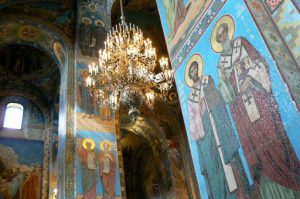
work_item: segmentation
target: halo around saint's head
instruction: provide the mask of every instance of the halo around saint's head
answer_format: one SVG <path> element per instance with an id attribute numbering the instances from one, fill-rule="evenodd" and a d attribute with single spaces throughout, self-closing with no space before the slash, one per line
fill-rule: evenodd
<path id="1" fill-rule="evenodd" d="M 100 25 L 101 23 L 102 28 L 103 26 L 104 28 L 105 24 L 102 20 L 98 19 L 97 21 L 96 19 L 94 23 L 97 27 L 99 23 Z"/>
<path id="2" fill-rule="evenodd" d="M 112 142 L 107 140 L 103 140 L 105 141 L 100 142 L 100 147 L 103 152 L 104 150 L 104 145 L 107 144 L 109 148 L 109 150 L 112 150 Z"/>
<path id="3" fill-rule="evenodd" d="M 83 144 L 82 144 L 85 149 L 87 149 L 87 142 L 91 143 L 91 150 L 95 148 L 95 144 L 94 140 L 93 140 L 89 138 L 85 138 L 83 141 Z"/>
<path id="4" fill-rule="evenodd" d="M 185 81 L 188 87 L 192 88 L 194 83 L 192 79 L 190 78 L 189 73 L 189 72 L 191 65 L 194 61 L 198 63 L 198 75 L 200 79 L 202 75 L 203 65 L 203 60 L 200 54 L 194 54 L 194 56 L 193 54 L 187 63 L 185 70 Z"/>
<path id="5" fill-rule="evenodd" d="M 234 35 L 235 26 L 233 18 L 229 15 L 225 15 L 220 18 L 219 19 L 215 25 L 212 31 L 211 38 L 211 46 L 214 51 L 218 53 L 220 53 L 223 49 L 223 48 L 220 43 L 217 42 L 216 37 L 217 31 L 221 24 L 225 24 L 224 23 L 228 25 L 228 33 L 229 39 L 232 39 Z"/>
<path id="6" fill-rule="evenodd" d="M 85 21 L 88 22 L 89 25 L 92 24 L 92 20 L 88 17 L 82 17 L 81 20 L 82 23 L 85 23 Z"/>

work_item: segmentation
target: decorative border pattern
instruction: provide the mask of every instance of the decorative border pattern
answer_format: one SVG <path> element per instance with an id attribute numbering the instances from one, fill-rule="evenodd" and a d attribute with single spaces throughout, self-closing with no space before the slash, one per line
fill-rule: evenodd
<path id="1" fill-rule="evenodd" d="M 264 2 L 268 9 L 271 13 L 275 12 L 276 10 L 281 4 L 284 0 L 264 0 Z"/>
<path id="2" fill-rule="evenodd" d="M 226 0 L 215 0 L 203 15 L 199 21 L 197 23 L 194 28 L 190 33 L 177 53 L 171 60 L 172 66 L 174 70 L 177 70 L 181 63 L 197 42 L 205 31 L 206 29 L 226 2 Z"/>
<path id="3" fill-rule="evenodd" d="M 271 16 L 272 20 L 286 44 L 288 49 L 289 49 L 296 63 L 300 66 L 300 50 L 299 46 L 300 38 L 300 11 L 298 11 L 296 5 L 291 1 L 293 0 L 286 0 L 280 5 L 276 11 Z"/>
<path id="4" fill-rule="evenodd" d="M 264 6 L 263 1 L 251 0 L 244 0 L 262 36 L 274 60 L 281 76 L 287 85 L 288 88 L 298 110 L 300 112 L 300 104 L 299 85 L 300 81 L 299 68 L 297 64 L 285 43 L 280 36 L 279 32 L 271 17 Z"/>

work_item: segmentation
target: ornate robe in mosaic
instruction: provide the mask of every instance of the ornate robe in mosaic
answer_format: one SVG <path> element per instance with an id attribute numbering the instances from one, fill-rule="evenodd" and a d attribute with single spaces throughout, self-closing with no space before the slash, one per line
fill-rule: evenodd
<path id="1" fill-rule="evenodd" d="M 100 153 L 99 162 L 99 168 L 100 178 L 102 183 L 104 195 L 104 199 L 108 199 L 116 197 L 115 196 L 115 189 L 116 185 L 115 178 L 116 166 L 116 162 L 115 157 L 112 151 L 108 151 L 106 152 L 102 152 Z"/>
<path id="2" fill-rule="evenodd" d="M 233 42 L 232 54 L 222 54 L 218 65 L 219 75 L 219 88 L 224 98 L 229 105 L 240 139 L 252 177 L 256 185 L 264 182 L 264 185 L 260 184 L 260 192 L 272 192 L 282 188 L 284 193 L 286 188 L 293 190 L 297 190 L 297 178 L 299 178 L 299 161 L 288 139 L 279 114 L 275 100 L 271 90 L 271 84 L 269 74 L 269 66 L 253 46 L 244 38 L 236 38 Z M 271 183 L 274 188 L 271 191 Z M 287 197 L 280 195 L 284 198 Z"/>
<path id="3" fill-rule="evenodd" d="M 84 79 L 83 79 L 81 83 L 79 83 L 77 91 L 77 101 L 80 102 L 79 105 L 83 113 L 88 114 L 94 114 L 94 97 L 92 96 L 90 91 L 89 88 L 86 87 L 86 83 Z"/>
<path id="4" fill-rule="evenodd" d="M 40 180 L 41 176 L 41 171 L 38 169 L 36 169 L 31 172 L 23 183 L 23 186 L 21 190 L 22 190 L 21 199 L 37 199 L 41 198 L 40 193 L 41 193 L 40 188 L 41 184 Z"/>
<path id="5" fill-rule="evenodd" d="M 228 169 L 226 174 L 222 162 L 222 158 L 226 165 L 230 163 L 238 152 L 239 144 L 232 128 L 228 113 L 223 99 L 219 92 L 215 88 L 214 83 L 210 76 L 206 77 L 202 77 L 202 83 L 200 80 L 195 83 L 191 91 L 189 98 L 188 107 L 190 126 L 190 132 L 192 137 L 197 143 L 201 172 L 204 177 L 209 198 L 215 199 L 224 198 L 236 198 L 236 192 L 237 187 L 241 187 L 244 185 L 239 184 L 238 180 L 234 178 L 233 182 L 227 179 L 226 175 L 230 176 Z M 229 184 L 235 186 L 234 190 L 229 191 Z M 218 138 L 215 137 L 213 130 L 217 133 Z M 223 157 L 221 158 L 221 152 Z"/>
<path id="6" fill-rule="evenodd" d="M 80 161 L 81 169 L 81 181 L 82 185 L 83 197 L 85 199 L 96 199 L 97 195 L 96 190 L 97 179 L 96 160 L 97 157 L 94 151 L 89 151 L 83 148 L 82 144 L 80 144 L 79 148 L 78 146 L 77 154 Z"/>
<path id="7" fill-rule="evenodd" d="M 79 37 L 80 37 L 78 41 L 79 41 L 79 46 L 82 55 L 87 55 L 91 56 L 91 50 L 92 50 L 90 46 L 91 42 L 92 31 L 91 28 L 92 26 L 90 24 L 86 24 L 82 23 L 79 26 Z"/>

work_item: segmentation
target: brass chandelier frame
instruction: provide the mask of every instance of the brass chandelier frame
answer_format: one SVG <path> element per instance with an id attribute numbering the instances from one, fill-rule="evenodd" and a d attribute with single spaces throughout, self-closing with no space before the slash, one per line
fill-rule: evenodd
<path id="1" fill-rule="evenodd" d="M 121 14 L 121 22 L 111 29 L 104 43 L 105 48 L 99 50 L 99 59 L 98 64 L 94 63 L 89 66 L 89 76 L 86 81 L 94 98 L 100 107 L 110 107 L 113 112 L 117 111 L 122 103 L 129 111 L 129 115 L 139 115 L 139 109 L 144 102 L 152 110 L 156 100 L 164 100 L 168 94 L 168 90 L 173 86 L 174 75 L 167 58 L 163 57 L 159 60 L 161 72 L 156 73 L 157 69 L 156 65 L 157 59 L 156 50 L 152 45 L 152 40 L 144 38 L 143 33 L 140 28 L 134 25 L 126 23 L 123 12 L 122 0 L 120 0 Z"/>

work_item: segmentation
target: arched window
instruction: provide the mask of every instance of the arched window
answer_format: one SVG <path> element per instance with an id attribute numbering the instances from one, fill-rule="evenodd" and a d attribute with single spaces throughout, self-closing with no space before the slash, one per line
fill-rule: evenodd
<path id="1" fill-rule="evenodd" d="M 17 129 L 21 129 L 22 125 L 23 115 L 23 107 L 21 104 L 15 103 L 8 103 L 6 107 L 5 115 L 4 119 L 4 123 L 3 127 L 8 128 Z"/>

